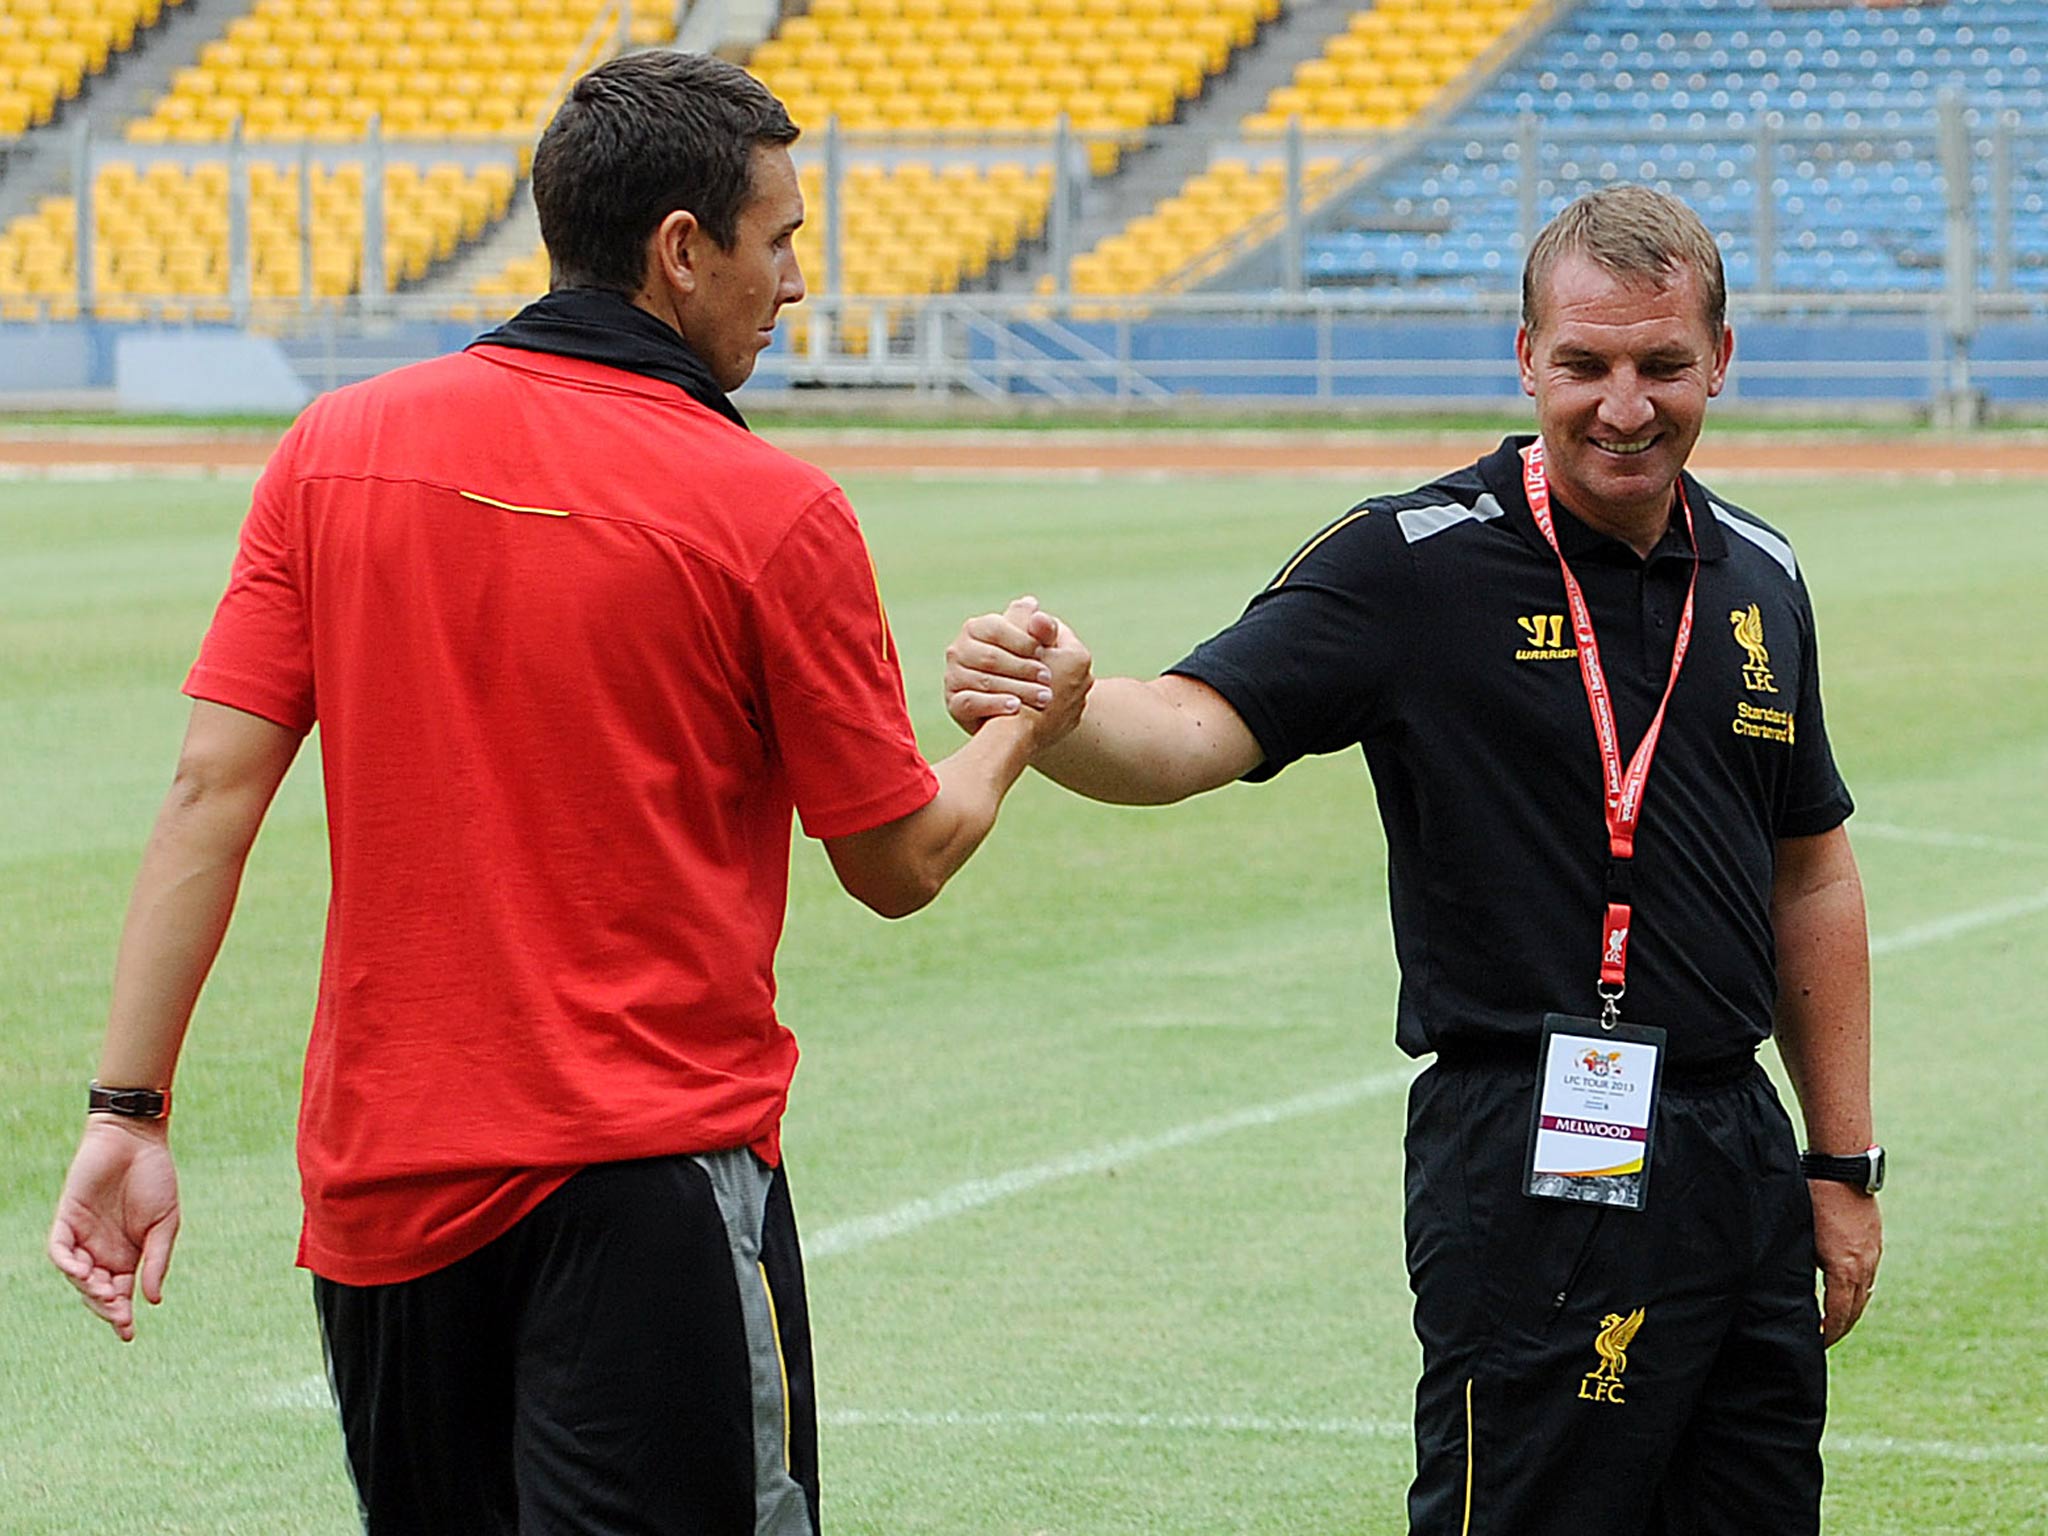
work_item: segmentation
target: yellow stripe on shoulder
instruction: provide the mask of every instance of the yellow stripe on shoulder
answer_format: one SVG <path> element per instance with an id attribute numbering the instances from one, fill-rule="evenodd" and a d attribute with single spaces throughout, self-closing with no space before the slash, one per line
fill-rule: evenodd
<path id="1" fill-rule="evenodd" d="M 464 489 L 457 492 L 460 496 L 473 502 L 512 512 L 565 518 L 572 515 L 569 511 L 555 508 L 514 504 Z"/>
<path id="2" fill-rule="evenodd" d="M 1270 584 L 1275 588 L 1285 583 L 1299 565 L 1325 541 L 1350 524 L 1370 514 L 1370 507 L 1361 507 L 1335 522 L 1308 543 Z"/>

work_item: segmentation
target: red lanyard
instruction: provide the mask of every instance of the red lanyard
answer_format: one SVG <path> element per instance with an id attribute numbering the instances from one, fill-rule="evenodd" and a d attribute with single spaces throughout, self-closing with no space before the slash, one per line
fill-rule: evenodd
<path id="1" fill-rule="evenodd" d="M 1677 492 L 1694 552 L 1693 569 L 1674 644 L 1669 678 L 1658 711 L 1624 769 L 1612 700 L 1588 606 L 1559 544 L 1551 512 L 1542 441 L 1538 438 L 1525 452 L 1524 484 L 1530 510 L 1545 540 L 1558 556 L 1571 617 L 1579 670 L 1592 715 L 1603 768 L 1606 824 L 1609 843 L 1608 902 L 1604 924 L 1598 991 L 1604 1003 L 1603 1024 L 1615 1023 L 1626 984 L 1627 952 L 1631 915 L 1627 877 L 1650 770 L 1670 699 L 1679 678 L 1691 638 L 1699 562 L 1692 514 L 1681 484 Z"/>

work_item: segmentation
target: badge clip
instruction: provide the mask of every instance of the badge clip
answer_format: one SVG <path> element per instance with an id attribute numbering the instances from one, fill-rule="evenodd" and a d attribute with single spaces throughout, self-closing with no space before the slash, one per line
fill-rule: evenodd
<path id="1" fill-rule="evenodd" d="M 1600 1025 L 1603 1031 L 1612 1032 L 1620 1022 L 1619 1005 L 1625 993 L 1625 986 L 1602 982 L 1595 985 L 1602 1002 Z"/>

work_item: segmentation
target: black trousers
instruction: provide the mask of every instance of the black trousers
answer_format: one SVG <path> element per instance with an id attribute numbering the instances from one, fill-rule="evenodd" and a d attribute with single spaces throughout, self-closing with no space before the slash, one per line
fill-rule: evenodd
<path id="1" fill-rule="evenodd" d="M 406 1283 L 358 1288 L 315 1278 L 315 1301 L 365 1527 L 372 1536 L 732 1536 L 817 1531 L 817 1450 L 809 1332 L 800 1254 L 785 1179 L 739 1152 L 722 1163 L 682 1155 L 582 1169 L 509 1232 L 460 1262 Z"/>
<path id="2" fill-rule="evenodd" d="M 1646 1209 L 1638 1211 L 1531 1198 L 1521 1192 L 1534 1081 L 1534 1048 L 1526 1065 L 1432 1065 L 1411 1088 L 1406 1164 L 1407 1254 L 1424 1365 L 1416 1404 L 1417 1475 L 1408 1497 L 1411 1536 L 1807 1536 L 1818 1531 L 1826 1379 L 1816 1296 L 1811 1206 L 1789 1122 L 1761 1068 L 1704 1090 L 1666 1084 L 1658 1111 Z"/>

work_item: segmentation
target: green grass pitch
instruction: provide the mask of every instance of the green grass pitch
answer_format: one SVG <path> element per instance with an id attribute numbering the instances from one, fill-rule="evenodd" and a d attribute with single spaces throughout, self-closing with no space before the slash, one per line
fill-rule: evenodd
<path id="1" fill-rule="evenodd" d="M 800 844 L 782 969 L 785 1014 L 806 1048 L 787 1133 L 798 1204 L 811 1244 L 829 1528 L 842 1536 L 1400 1532 L 1414 1357 L 1399 1251 L 1400 1088 L 1380 841 L 1361 765 L 1347 755 L 1167 811 L 1105 810 L 1027 781 L 985 851 L 931 912 L 887 926 L 838 893 L 815 846 Z M 343 1533 L 355 1528 L 302 1275 L 291 1268 L 298 1207 L 289 1141 L 324 902 L 324 851 L 312 754 L 292 776 L 252 861 L 237 922 L 195 1023 L 178 1092 L 186 1224 L 167 1295 L 125 1350 L 80 1308 L 40 1254 L 51 1201 L 74 1141 L 127 885 L 171 764 L 185 708 L 176 688 L 224 579 L 247 486 L 169 482 L 6 485 L 0 500 L 0 1529 L 35 1533 Z M 1798 542 L 1817 598 L 1834 739 L 1852 785 L 1876 942 L 1879 1125 L 1894 1154 L 1888 1256 L 1873 1312 L 1835 1356 L 1827 1528 L 1844 1536 L 2048 1531 L 2048 1180 L 2042 954 L 2048 947 L 2048 510 L 2041 485 L 1866 481 L 1728 484 Z M 1161 482 L 853 481 L 904 655 L 911 704 L 932 753 L 954 742 L 937 702 L 940 651 L 960 618 L 1028 589 L 1077 625 L 1105 672 L 1155 670 L 1223 622 L 1307 534 L 1369 486 L 1206 478 Z"/>

